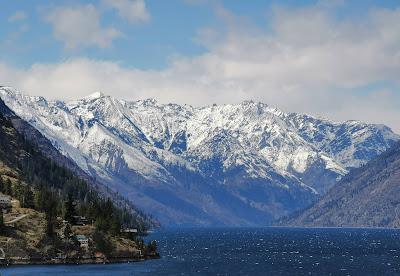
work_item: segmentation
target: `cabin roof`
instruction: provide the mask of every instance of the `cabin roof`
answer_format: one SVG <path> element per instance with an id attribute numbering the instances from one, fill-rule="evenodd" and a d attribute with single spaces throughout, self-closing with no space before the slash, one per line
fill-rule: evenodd
<path id="1" fill-rule="evenodd" d="M 84 235 L 78 234 L 80 235 L 76 235 L 76 238 L 79 240 L 87 240 L 87 237 Z"/>

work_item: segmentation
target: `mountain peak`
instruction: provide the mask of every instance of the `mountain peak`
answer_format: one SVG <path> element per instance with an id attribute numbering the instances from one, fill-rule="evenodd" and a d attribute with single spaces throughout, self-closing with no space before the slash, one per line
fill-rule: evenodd
<path id="1" fill-rule="evenodd" d="M 144 105 L 146 106 L 150 106 L 155 105 L 158 103 L 156 99 L 154 98 L 149 98 L 139 101 L 140 102 Z"/>
<path id="2" fill-rule="evenodd" d="M 8 86 L 0 86 L 0 90 L 4 92 L 2 93 L 7 93 L 9 95 L 13 95 L 20 94 L 19 91 L 18 92 L 15 88 Z"/>
<path id="3" fill-rule="evenodd" d="M 95 92 L 89 95 L 84 97 L 83 100 L 93 100 L 104 97 L 105 96 L 104 93 L 103 93 L 99 91 L 98 91 L 96 92 Z"/>

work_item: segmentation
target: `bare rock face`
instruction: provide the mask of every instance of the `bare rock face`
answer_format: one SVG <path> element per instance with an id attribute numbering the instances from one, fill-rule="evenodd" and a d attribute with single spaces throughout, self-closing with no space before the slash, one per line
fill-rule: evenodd
<path id="1" fill-rule="evenodd" d="M 293 217 L 282 222 L 283 225 L 312 227 L 321 226 L 340 227 L 344 226 L 349 227 L 400 227 L 400 143 L 389 150 L 371 161 L 362 167 L 352 171 L 346 176 L 315 204 L 310 208 Z"/>
<path id="2" fill-rule="evenodd" d="M 314 202 L 347 173 L 349 169 L 361 166 L 393 145 L 400 138 L 387 127 L 380 125 L 372 125 L 354 121 L 339 123 L 300 114 L 288 114 L 264 104 L 247 101 L 240 104 L 199 107 L 173 104 L 161 104 L 152 99 L 132 102 L 117 99 L 97 93 L 76 101 L 49 101 L 41 97 L 26 96 L 9 87 L 1 87 L 0 96 L 17 115 L 27 121 L 51 141 L 58 150 L 86 173 L 156 216 L 163 224 L 230 225 L 268 225 L 274 220 L 304 208 Z"/>

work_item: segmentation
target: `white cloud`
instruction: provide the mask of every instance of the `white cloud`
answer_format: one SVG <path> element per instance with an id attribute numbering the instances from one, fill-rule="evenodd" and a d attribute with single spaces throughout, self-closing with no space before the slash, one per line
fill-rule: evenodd
<path id="1" fill-rule="evenodd" d="M 23 11 L 16 11 L 15 13 L 11 15 L 8 19 L 9 22 L 12 22 L 21 21 L 27 18 L 27 14 Z"/>
<path id="2" fill-rule="evenodd" d="M 83 45 L 83 47 L 90 46 L 96 46 L 102 48 L 107 48 L 112 46 L 112 41 L 116 38 L 121 36 L 121 33 L 115 28 L 101 26 L 100 19 L 100 14 L 96 7 L 90 4 L 86 5 L 78 5 L 74 6 L 58 7 L 51 10 L 49 12 L 45 19 L 52 25 L 55 38 L 63 42 L 67 49 L 73 49 Z"/>
<path id="3" fill-rule="evenodd" d="M 0 66 L 0 83 L 13 85 L 27 93 L 55 98 L 77 98 L 99 90 L 116 97 L 134 100 L 142 98 L 154 97 L 163 102 L 174 102 L 201 105 L 215 103 L 234 103 L 250 99 L 262 101 L 287 111 L 311 113 L 334 119 L 358 119 L 376 123 L 386 123 L 400 133 L 400 90 L 400 80 L 398 76 L 400 69 L 400 10 L 375 10 L 364 17 L 363 22 L 339 21 L 331 17 L 325 8 L 315 7 L 292 10 L 279 8 L 275 9 L 271 27 L 268 31 L 260 29 L 245 29 L 246 24 L 235 22 L 235 16 L 226 11 L 219 11 L 228 26 L 218 35 L 219 30 L 204 31 L 199 38 L 208 48 L 208 53 L 192 58 L 185 57 L 175 58 L 167 69 L 158 71 L 126 68 L 115 62 L 84 59 L 74 59 L 58 64 L 37 64 L 25 70 L 13 69 L 4 64 Z"/>
<path id="4" fill-rule="evenodd" d="M 104 5 L 112 8 L 117 10 L 119 16 L 131 23 L 144 22 L 148 22 L 150 19 L 150 15 L 146 8 L 145 0 L 102 0 Z"/>

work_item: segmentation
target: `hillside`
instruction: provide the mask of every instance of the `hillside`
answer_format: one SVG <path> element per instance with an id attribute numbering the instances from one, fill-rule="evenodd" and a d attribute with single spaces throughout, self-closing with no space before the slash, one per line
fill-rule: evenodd
<path id="1" fill-rule="evenodd" d="M 159 225 L 158 221 L 139 210 L 134 204 L 119 194 L 113 191 L 108 187 L 104 185 L 81 169 L 74 161 L 63 155 L 54 147 L 50 141 L 31 125 L 19 117 L 0 100 L 0 112 L 5 118 L 11 122 L 12 126 L 20 136 L 31 144 L 45 157 L 54 162 L 59 166 L 67 169 L 80 179 L 84 180 L 91 187 L 102 197 L 111 199 L 118 207 L 127 209 L 141 225 L 137 225 L 138 228 L 145 230 L 145 228 L 158 227 Z"/>
<path id="2" fill-rule="evenodd" d="M 238 104 L 216 105 L 201 107 L 172 104 L 161 104 L 152 99 L 130 102 L 97 93 L 75 101 L 49 101 L 42 97 L 26 96 L 9 87 L 2 87 L 0 91 L 0 96 L 13 111 L 51 141 L 52 145 L 94 179 L 111 190 L 121 194 L 153 215 L 166 225 L 267 225 L 279 218 L 300 210 L 313 203 L 340 179 L 352 168 L 361 166 L 393 145 L 400 138 L 385 126 L 368 124 L 356 121 L 334 122 L 301 114 L 286 113 L 262 103 L 248 101 Z"/>
<path id="3" fill-rule="evenodd" d="M 296 216 L 282 223 L 283 225 L 294 226 L 319 227 L 400 227 L 400 144 L 397 144 L 391 149 L 362 167 L 354 170 L 335 186 L 319 201 L 315 205 Z"/>
<path id="4" fill-rule="evenodd" d="M 146 250 L 141 243 L 123 236 L 103 235 L 102 238 L 108 242 L 109 249 L 104 250 L 103 246 L 96 237 L 98 233 L 93 225 L 81 226 L 71 226 L 61 219 L 58 219 L 54 230 L 58 238 L 49 237 L 47 233 L 47 225 L 46 214 L 30 208 L 21 208 L 19 201 L 13 198 L 12 203 L 12 208 L 3 216 L 6 225 L 1 227 L 0 238 L 0 251 L 5 254 L 0 254 L 0 265 L 5 264 L 31 264 L 82 263 L 134 261 L 143 259 L 147 257 L 145 254 Z M 88 246 L 81 246 L 76 238 L 79 235 L 83 235 L 88 238 Z M 67 232 L 65 227 L 70 227 L 71 231 Z M 16 223 L 6 223 L 18 220 Z"/>
<path id="5" fill-rule="evenodd" d="M 129 204 L 126 209 L 121 207 L 102 195 L 91 185 L 68 169 L 59 165 L 55 162 L 42 154 L 41 150 L 28 140 L 13 127 L 13 120 L 0 114 L 0 188 L 1 208 L 6 214 L 1 213 L 0 234 L 1 247 L 6 257 L 4 261 L 14 263 L 54 263 L 61 253 L 62 257 L 61 262 L 76 262 L 76 258 L 82 258 L 88 262 L 92 262 L 99 259 L 103 261 L 140 259 L 147 250 L 142 241 L 132 236 L 128 237 L 120 231 L 126 228 L 130 229 L 135 228 L 140 233 L 146 231 L 148 226 L 147 221 L 136 213 L 132 213 Z M 77 243 L 77 239 L 83 230 L 89 242 L 90 248 L 83 250 Z M 89 229 L 80 229 L 75 226 L 79 217 Z M 13 199 L 11 209 L 7 203 L 9 197 Z M 5 105 L 0 101 L 0 106 L 4 112 Z M 68 232 L 65 228 L 72 228 Z M 95 255 L 101 256 L 95 259 Z"/>

